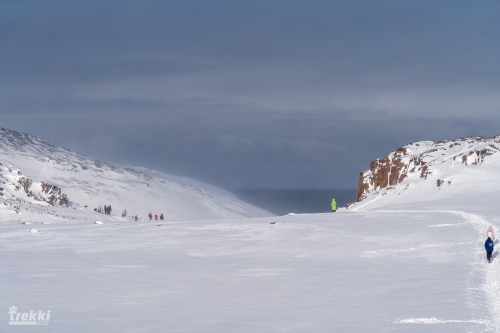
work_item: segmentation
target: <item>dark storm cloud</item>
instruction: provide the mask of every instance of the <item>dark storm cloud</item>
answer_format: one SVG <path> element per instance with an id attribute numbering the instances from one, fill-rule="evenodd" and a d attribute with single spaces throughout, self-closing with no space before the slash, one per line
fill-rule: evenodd
<path id="1" fill-rule="evenodd" d="M 423 139 L 449 139 L 465 135 L 493 135 L 499 133 L 500 47 L 500 4 L 496 1 L 469 2 L 457 1 L 149 1 L 5 1 L 0 3 L 0 117 L 2 126 L 28 132 L 95 157 L 122 164 L 140 165 L 195 177 L 227 187 L 355 187 L 358 172 L 367 168 L 369 162 L 411 141 Z"/>

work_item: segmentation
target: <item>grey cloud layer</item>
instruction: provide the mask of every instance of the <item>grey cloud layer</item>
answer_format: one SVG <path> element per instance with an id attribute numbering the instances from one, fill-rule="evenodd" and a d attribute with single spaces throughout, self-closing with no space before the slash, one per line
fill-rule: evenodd
<path id="1" fill-rule="evenodd" d="M 446 139 L 469 134 L 494 136 L 499 114 L 500 4 L 496 1 L 467 2 L 457 1 L 158 1 L 92 1 L 78 2 L 56 1 L 0 2 L 0 118 L 2 125 L 29 132 L 91 155 L 125 164 L 143 165 L 196 177 L 227 187 L 355 186 L 357 173 L 365 168 L 370 160 L 411 141 L 422 139 Z"/>

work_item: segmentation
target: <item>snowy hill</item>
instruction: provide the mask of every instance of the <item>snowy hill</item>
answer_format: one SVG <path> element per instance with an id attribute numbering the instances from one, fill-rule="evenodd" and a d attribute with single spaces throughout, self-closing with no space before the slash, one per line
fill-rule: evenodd
<path id="1" fill-rule="evenodd" d="M 391 204 L 441 199 L 472 192 L 488 193 L 500 190 L 500 135 L 492 138 L 474 137 L 469 137 L 448 141 L 420 141 L 402 147 L 382 158 L 371 162 L 369 170 L 361 173 L 358 186 L 357 201 L 351 208 L 368 207 L 373 208 Z"/>
<path id="2" fill-rule="evenodd" d="M 0 190 L 0 202 L 4 209 L 20 213 L 28 212 L 48 213 L 62 217 L 68 215 L 67 207 L 83 209 L 88 206 L 89 218 L 93 218 L 93 208 L 106 205 L 112 205 L 113 214 L 119 215 L 126 208 L 129 216 L 136 215 L 143 219 L 151 212 L 158 215 L 163 214 L 167 220 L 178 220 L 270 216 L 271 214 L 241 201 L 229 193 L 217 188 L 189 179 L 166 175 L 146 169 L 134 168 L 122 168 L 81 155 L 53 145 L 30 135 L 0 128 L 0 174 L 3 184 Z"/>

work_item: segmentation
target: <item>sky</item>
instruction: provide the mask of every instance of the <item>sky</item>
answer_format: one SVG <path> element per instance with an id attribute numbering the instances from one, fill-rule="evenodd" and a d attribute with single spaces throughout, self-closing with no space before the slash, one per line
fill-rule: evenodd
<path id="1" fill-rule="evenodd" d="M 360 171 L 368 169 L 370 162 L 408 143 L 419 140 L 448 140 L 469 135 L 488 136 L 500 134 L 500 1 L 298 1 L 222 0 L 143 1 L 8 1 L 0 0 L 0 126 L 28 133 L 86 155 L 122 166 L 142 166 L 172 174 L 190 177 L 228 189 L 253 188 L 356 188 Z"/>

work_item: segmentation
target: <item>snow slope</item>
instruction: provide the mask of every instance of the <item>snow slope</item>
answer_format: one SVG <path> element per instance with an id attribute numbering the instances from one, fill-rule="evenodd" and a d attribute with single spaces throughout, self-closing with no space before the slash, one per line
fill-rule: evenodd
<path id="1" fill-rule="evenodd" d="M 42 193 L 41 185 L 45 183 L 57 188 L 54 199 L 60 207 L 60 196 L 67 195 L 70 207 L 88 206 L 89 213 L 98 206 L 111 205 L 114 214 L 121 215 L 122 210 L 126 208 L 129 216 L 136 215 L 144 219 L 149 212 L 160 215 L 162 212 L 167 220 L 179 220 L 271 216 L 268 212 L 245 203 L 226 191 L 189 179 L 167 175 L 141 168 L 120 168 L 104 162 L 98 161 L 56 146 L 32 136 L 0 128 L 0 152 L 1 174 L 5 189 L 5 195 L 0 197 L 0 203 L 4 203 L 4 209 L 23 211 L 35 210 L 45 214 L 47 204 L 53 193 Z M 65 216 L 64 211 L 59 216 Z M 21 185 L 20 178 L 24 179 Z M 88 218 L 93 218 L 91 213 Z M 67 201 L 63 200 L 65 206 Z"/>

